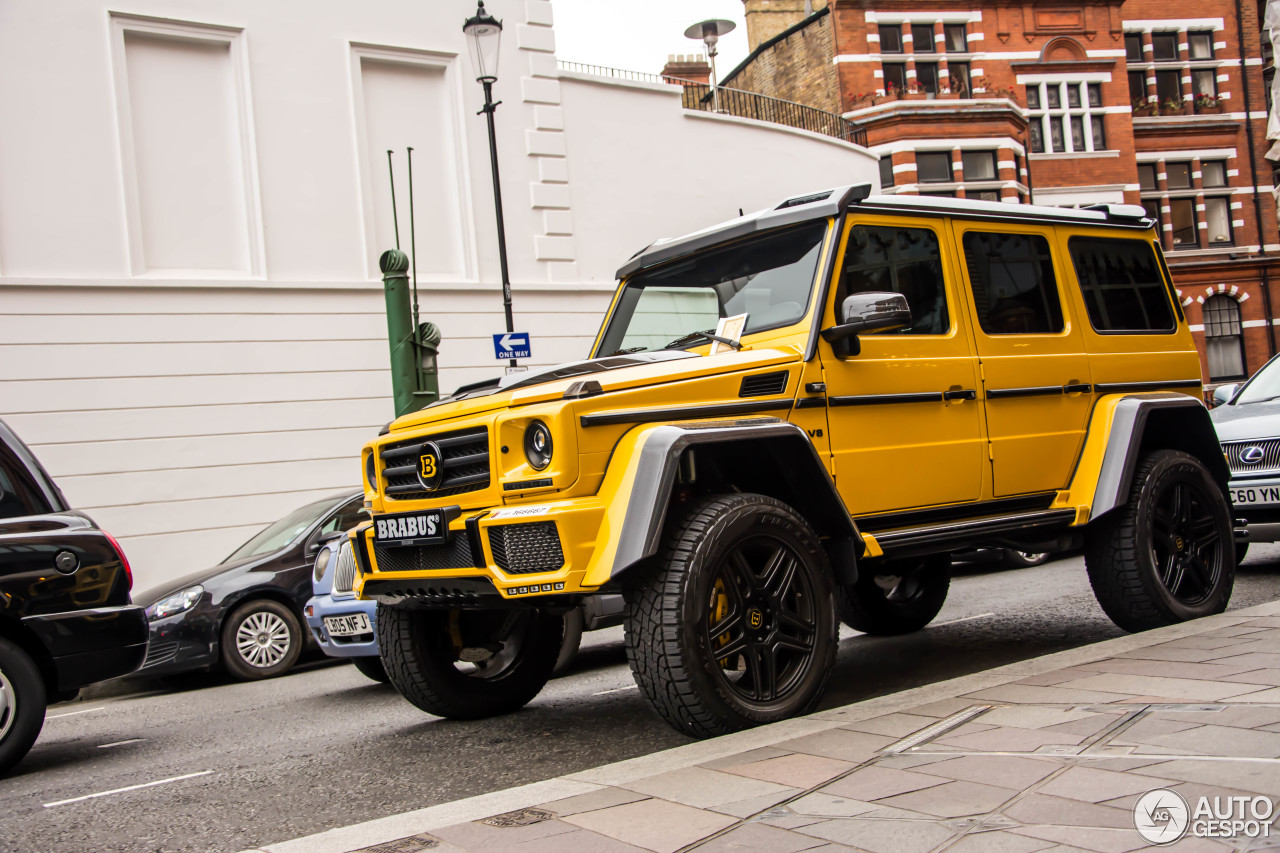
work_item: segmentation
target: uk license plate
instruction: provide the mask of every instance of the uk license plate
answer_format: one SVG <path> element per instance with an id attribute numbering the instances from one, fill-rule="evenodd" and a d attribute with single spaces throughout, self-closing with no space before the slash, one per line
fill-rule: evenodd
<path id="1" fill-rule="evenodd" d="M 363 612 L 350 615 L 325 617 L 323 621 L 326 629 L 330 636 L 336 636 L 341 637 L 372 633 L 372 628 L 368 616 Z"/>
<path id="2" fill-rule="evenodd" d="M 1280 504 L 1280 484 L 1259 484 L 1248 486 L 1238 486 L 1232 485 L 1230 489 L 1231 501 L 1234 506 L 1254 506 Z"/>
<path id="3" fill-rule="evenodd" d="M 444 513 L 437 509 L 414 512 L 378 516 L 374 521 L 375 543 L 386 545 L 408 545 L 437 544 L 445 542 L 448 536 L 448 528 Z"/>

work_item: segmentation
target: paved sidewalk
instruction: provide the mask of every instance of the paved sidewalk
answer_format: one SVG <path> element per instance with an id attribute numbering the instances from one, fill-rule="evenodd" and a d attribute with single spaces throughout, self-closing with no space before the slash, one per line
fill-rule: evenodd
<path id="1" fill-rule="evenodd" d="M 398 853 L 480 851 L 487 853 L 669 853 L 695 849 L 703 853 L 869 853 L 1094 851 L 1116 853 L 1150 847 L 1134 828 L 1134 803 L 1153 788 L 1177 791 L 1194 812 L 1201 796 L 1263 796 L 1280 805 L 1280 601 L 1055 654 L 576 774 L 263 847 L 265 853 Z M 1280 850 L 1280 815 L 1267 816 L 1269 838 L 1186 838 L 1163 849 L 1183 851 Z"/>

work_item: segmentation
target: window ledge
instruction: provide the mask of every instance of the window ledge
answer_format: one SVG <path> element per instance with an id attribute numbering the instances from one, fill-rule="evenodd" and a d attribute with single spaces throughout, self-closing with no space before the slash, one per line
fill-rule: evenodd
<path id="1" fill-rule="evenodd" d="M 1029 159 L 1034 161 L 1047 160 L 1082 159 L 1094 159 L 1117 158 L 1121 155 L 1119 150 L 1110 149 L 1101 151 L 1085 152 L 1054 152 L 1032 153 L 1028 155 Z"/>

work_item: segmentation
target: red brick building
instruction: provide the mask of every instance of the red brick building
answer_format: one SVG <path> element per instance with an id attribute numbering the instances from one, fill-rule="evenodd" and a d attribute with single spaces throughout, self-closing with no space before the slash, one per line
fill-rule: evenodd
<path id="1" fill-rule="evenodd" d="M 1004 2 L 1000 0 L 744 0 L 751 55 L 720 83 L 844 114 L 867 129 L 869 147 L 881 156 L 881 179 L 885 193 L 931 194 L 1046 205 L 1083 205 L 1106 202 L 1142 204 L 1159 223 L 1165 254 L 1202 353 L 1205 381 L 1215 383 L 1245 377 L 1276 352 L 1273 280 L 1280 279 L 1280 247 L 1271 163 L 1264 158 L 1271 54 L 1263 49 L 1260 0 L 1096 0 L 1092 2 Z"/>

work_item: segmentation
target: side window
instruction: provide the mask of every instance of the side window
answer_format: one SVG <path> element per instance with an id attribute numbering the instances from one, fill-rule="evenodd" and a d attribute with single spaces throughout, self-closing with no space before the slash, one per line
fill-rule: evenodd
<path id="1" fill-rule="evenodd" d="M 1005 233 L 967 232 L 963 240 L 964 252 L 980 326 L 987 335 L 1016 334 L 1049 334 L 1062 332 L 1064 328 L 1060 299 L 1054 274 L 1049 244 L 1043 236 Z"/>
<path id="2" fill-rule="evenodd" d="M 323 533 L 348 530 L 367 518 L 363 512 L 363 498 L 343 505 L 335 515 L 325 521 L 318 532 Z"/>
<path id="3" fill-rule="evenodd" d="M 1069 240 L 1069 249 L 1092 327 L 1099 332 L 1172 332 L 1176 328 L 1169 294 L 1151 245 L 1142 240 L 1074 237 Z"/>
<path id="4" fill-rule="evenodd" d="M 43 514 L 51 510 L 26 468 L 8 452 L 4 445 L 0 443 L 0 519 Z"/>
<path id="5" fill-rule="evenodd" d="M 898 334 L 945 334 L 950 330 L 938 236 L 930 229 L 856 225 L 850 230 L 838 290 L 837 313 L 845 297 L 854 293 L 874 291 L 902 293 L 911 307 L 913 324 Z"/>

